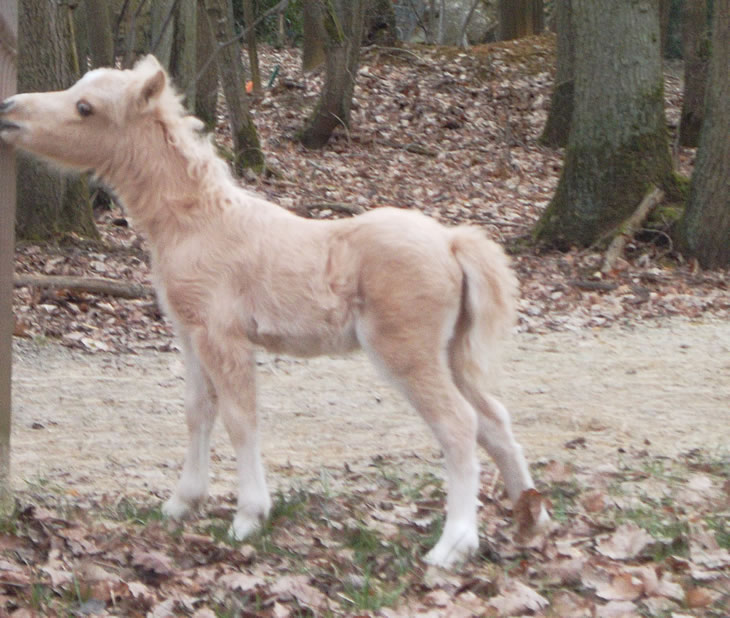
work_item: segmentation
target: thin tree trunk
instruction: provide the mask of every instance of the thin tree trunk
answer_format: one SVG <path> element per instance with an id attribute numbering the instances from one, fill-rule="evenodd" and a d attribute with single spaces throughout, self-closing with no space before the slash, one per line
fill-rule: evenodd
<path id="1" fill-rule="evenodd" d="M 196 45 L 196 76 L 207 63 L 206 69 L 198 78 L 195 84 L 196 89 L 195 104 L 195 115 L 205 123 L 209 130 L 214 130 L 217 118 L 217 105 L 219 84 L 218 79 L 218 68 L 215 62 L 207 62 L 214 52 L 215 43 L 207 16 L 204 0 L 197 0 L 197 13 L 196 24 L 197 28 Z"/>
<path id="2" fill-rule="evenodd" d="M 258 55 L 257 50 L 257 45 L 255 28 L 248 27 L 253 24 L 255 19 L 255 14 L 252 0 L 243 0 L 243 11 L 245 27 L 247 27 L 248 31 L 245 37 L 251 73 L 251 78 L 254 92 L 260 92 L 262 88 Z"/>
<path id="3" fill-rule="evenodd" d="M 256 128 L 250 115 L 245 97 L 244 71 L 238 44 L 224 46 L 217 57 L 217 63 L 229 113 L 229 119 L 234 147 L 234 166 L 238 174 L 242 174 L 248 167 L 259 174 L 264 168 L 264 157 L 260 145 Z M 207 0 L 206 4 L 208 17 L 211 28 L 219 47 L 234 38 L 233 25 L 233 14 L 231 0 Z"/>
<path id="4" fill-rule="evenodd" d="M 691 183 L 689 200 L 679 227 L 680 243 L 686 253 L 697 258 L 701 266 L 709 268 L 730 266 L 730 164 L 730 85 L 730 0 L 714 0 L 713 12 L 712 54 L 709 64 L 709 72 L 704 117 L 695 167 Z"/>
<path id="5" fill-rule="evenodd" d="M 557 31 L 557 64 L 549 113 L 541 139 L 542 144 L 554 147 L 563 147 L 567 144 L 573 109 L 574 85 L 574 34 L 572 24 L 572 15 L 571 0 L 557 0 L 555 4 L 555 19 Z"/>
<path id="6" fill-rule="evenodd" d="M 14 225 L 16 201 L 16 182 L 15 161 L 12 149 L 0 142 L 0 519 L 10 516 L 14 508 L 10 477 L 11 467 L 10 449 L 11 445 L 12 385 L 12 337 L 14 328 L 12 280 L 13 276 L 15 240 L 14 235 Z M 0 101 L 16 93 L 17 45 L 17 33 L 18 9 L 16 0 L 9 0 L 0 7 Z"/>
<path id="7" fill-rule="evenodd" d="M 363 0 L 338 0 L 323 6 L 324 25 L 327 33 L 325 46 L 326 52 L 326 74 L 324 87 L 319 101 L 313 113 L 306 123 L 300 137 L 303 144 L 309 148 L 321 148 L 327 143 L 335 128 L 348 126 L 355 80 L 358 67 L 363 21 Z"/>
<path id="8" fill-rule="evenodd" d="M 682 40 L 684 63 L 684 79 L 683 102 L 680 121 L 679 138 L 680 144 L 691 147 L 697 147 L 704 113 L 705 94 L 708 68 L 710 53 L 710 44 L 708 26 L 706 0 L 684 0 L 682 20 Z"/>
<path id="9" fill-rule="evenodd" d="M 114 52 L 111 23 L 108 3 L 97 0 L 84 0 L 83 9 L 86 19 L 88 44 L 92 67 L 114 66 Z M 81 57 L 82 73 L 86 68 L 85 58 Z"/>
<path id="10" fill-rule="evenodd" d="M 151 51 L 157 58 L 164 68 L 169 70 L 172 56 L 172 51 L 174 39 L 174 14 L 178 0 L 155 0 L 151 5 Z"/>
<path id="11" fill-rule="evenodd" d="M 18 156 L 18 184 L 25 189 L 18 194 L 18 209 L 16 217 L 16 227 L 19 239 L 50 240 L 61 234 L 72 232 L 87 237 L 98 238 L 98 233 L 94 223 L 87 183 L 83 177 L 69 177 L 25 156 Z M 72 85 L 78 77 L 72 59 L 68 7 L 43 0 L 25 0 L 20 4 L 19 23 L 19 56 L 18 87 L 20 91 L 44 91 L 65 89 Z M 38 41 L 43 41 L 44 45 L 38 45 Z"/>
<path id="12" fill-rule="evenodd" d="M 178 0 L 176 12 L 173 19 L 174 23 L 173 40 L 170 62 L 170 72 L 177 86 L 185 95 L 186 107 L 193 112 L 196 108 L 196 85 L 195 80 L 198 68 L 197 63 L 197 0 Z"/>
<path id="13" fill-rule="evenodd" d="M 633 212 L 653 183 L 673 196 L 672 169 L 663 109 L 663 86 L 662 63 L 659 51 L 659 16 L 655 0 L 619 0 L 609 3 L 598 0 L 582 0 L 573 4 L 573 23 L 575 30 L 575 87 L 574 108 L 563 170 L 555 195 L 536 227 L 536 237 L 542 243 L 562 248 L 590 245 L 614 229 Z"/>
<path id="14" fill-rule="evenodd" d="M 499 40 L 508 40 L 541 33 L 544 28 L 544 13 L 543 0 L 499 0 L 498 5 L 499 29 Z"/>
<path id="15" fill-rule="evenodd" d="M 322 6 L 320 0 L 303 0 L 302 17 L 303 40 L 302 51 L 302 71 L 305 72 L 312 70 L 324 63 L 326 58 L 325 51 L 325 46 L 326 32 L 324 29 Z"/>

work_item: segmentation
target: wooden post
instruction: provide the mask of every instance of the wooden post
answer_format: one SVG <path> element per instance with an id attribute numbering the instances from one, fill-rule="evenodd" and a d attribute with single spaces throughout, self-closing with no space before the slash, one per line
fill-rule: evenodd
<path id="1" fill-rule="evenodd" d="M 14 234 L 16 195 L 16 177 L 14 153 L 0 142 L 0 516 L 4 516 L 12 512 L 13 502 L 10 486 L 11 375 L 12 338 L 14 326 L 14 320 L 12 311 L 14 248 L 15 241 Z M 16 87 L 17 45 L 17 0 L 4 0 L 0 6 L 0 101 L 15 93 Z"/>

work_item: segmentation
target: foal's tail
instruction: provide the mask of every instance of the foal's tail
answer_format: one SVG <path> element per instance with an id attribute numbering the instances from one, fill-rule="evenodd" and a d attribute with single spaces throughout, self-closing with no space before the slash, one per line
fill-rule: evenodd
<path id="1" fill-rule="evenodd" d="M 516 319 L 517 280 L 509 264 L 508 258 L 500 246 L 487 238 L 481 231 L 474 227 L 463 226 L 453 229 L 451 244 L 452 251 L 464 274 L 461 314 L 457 323 L 451 351 L 453 372 L 463 373 L 470 382 L 480 383 L 495 363 L 499 340 L 509 332 Z"/>

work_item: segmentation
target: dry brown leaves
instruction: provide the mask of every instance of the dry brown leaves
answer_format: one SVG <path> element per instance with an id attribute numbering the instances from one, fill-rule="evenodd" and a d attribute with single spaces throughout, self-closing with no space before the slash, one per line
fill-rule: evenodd
<path id="1" fill-rule="evenodd" d="M 525 544 L 514 539 L 519 524 L 491 470 L 483 472 L 482 487 L 493 488 L 480 496 L 481 547 L 478 555 L 454 573 L 423 565 L 420 559 L 440 531 L 444 494 L 440 480 L 429 472 L 402 477 L 403 462 L 377 457 L 370 473 L 330 469 L 328 482 L 311 478 L 310 490 L 296 489 L 276 497 L 271 525 L 244 545 L 230 543 L 224 534 L 233 509 L 233 498 L 212 503 L 198 518 L 182 524 L 161 521 L 157 504 L 137 504 L 110 495 L 67 497 L 38 487 L 21 494 L 17 513 L 0 531 L 0 613 L 67 615 L 318 616 L 322 615 L 459 616 L 726 616 L 730 605 L 730 461 L 710 459 L 695 451 L 672 461 L 642 453 L 621 454 L 615 465 L 596 470 L 570 469 L 569 476 L 551 461 L 536 468 L 539 492 L 531 493 L 525 503 L 551 501 L 553 521 L 548 530 Z M 604 493 L 603 510 L 588 510 L 582 505 L 595 503 L 596 492 Z"/>

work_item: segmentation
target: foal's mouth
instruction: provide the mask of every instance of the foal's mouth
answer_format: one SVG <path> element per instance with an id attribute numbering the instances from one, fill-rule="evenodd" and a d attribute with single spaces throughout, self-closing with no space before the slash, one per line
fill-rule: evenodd
<path id="1" fill-rule="evenodd" d="M 20 126 L 12 122 L 5 120 L 0 119 L 0 132 L 19 130 Z"/>

